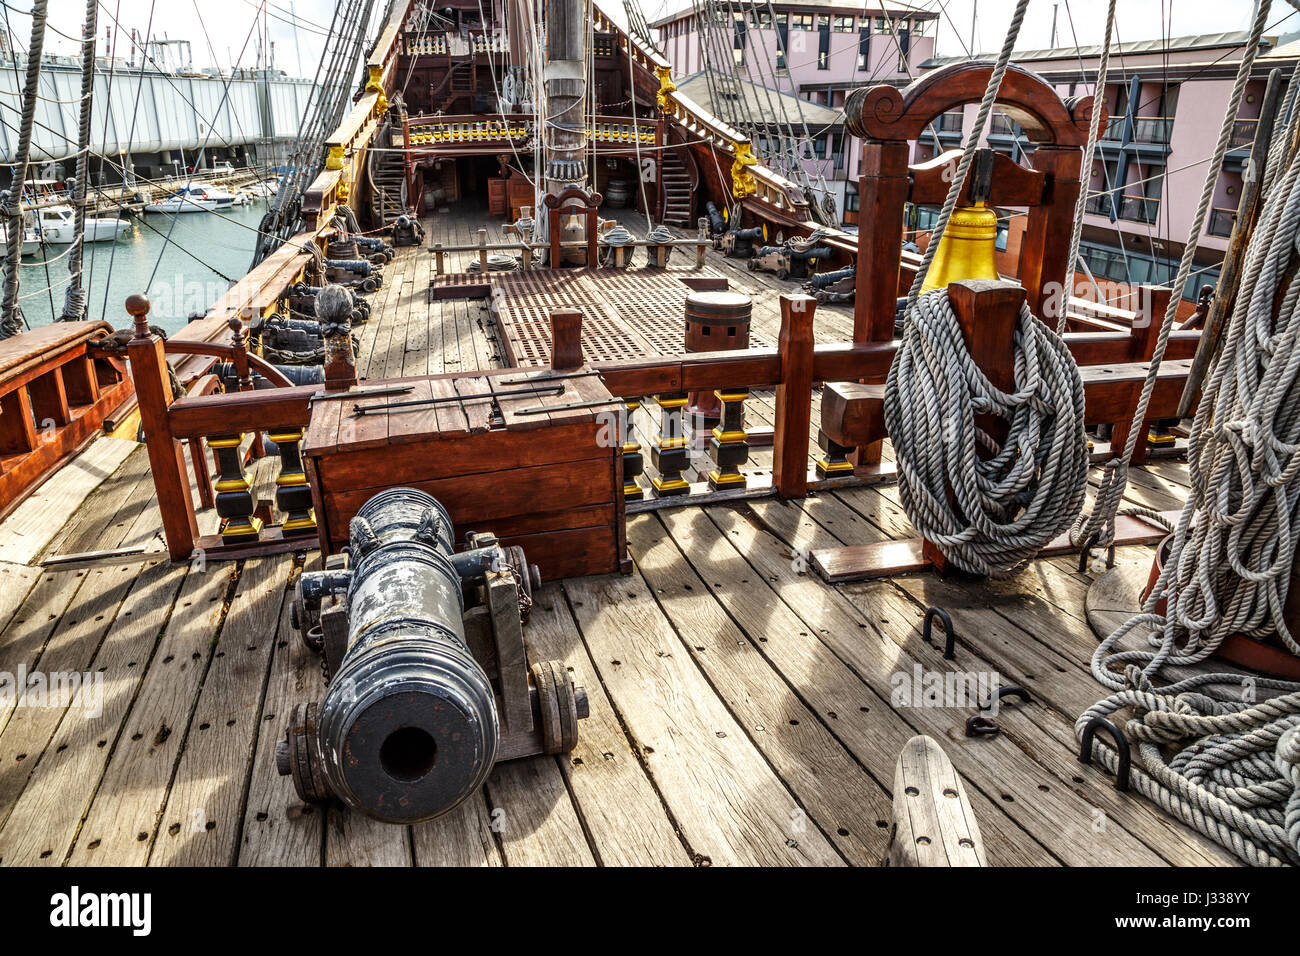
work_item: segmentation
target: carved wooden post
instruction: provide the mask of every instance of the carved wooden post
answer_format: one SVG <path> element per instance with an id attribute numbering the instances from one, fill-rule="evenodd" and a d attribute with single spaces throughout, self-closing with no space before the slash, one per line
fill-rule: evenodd
<path id="1" fill-rule="evenodd" d="M 283 515 L 281 530 L 283 535 L 314 534 L 317 530 L 317 523 L 314 516 L 312 494 L 305 471 L 300 445 L 305 430 L 300 426 L 286 426 L 270 429 L 268 436 L 279 448 L 281 468 L 276 480 L 276 507 Z"/>
<path id="2" fill-rule="evenodd" d="M 552 330 L 551 357 L 551 368 L 556 371 L 571 371 L 581 368 L 583 364 L 583 355 L 581 343 L 582 313 L 574 309 L 554 309 L 550 314 Z"/>
<path id="3" fill-rule="evenodd" d="M 713 490 L 747 487 L 747 480 L 740 468 L 749 458 L 748 434 L 745 428 L 744 403 L 749 393 L 747 389 L 715 390 L 721 406 L 721 417 L 718 425 L 713 428 L 709 449 L 709 454 L 715 465 L 708 475 L 709 485 Z"/>
<path id="4" fill-rule="evenodd" d="M 660 424 L 651 453 L 652 461 L 659 474 L 651 480 L 658 496 L 664 497 L 688 494 L 691 487 L 682 475 L 689 463 L 689 449 L 684 427 L 684 410 L 688 400 L 686 392 L 659 394 L 656 401 L 660 409 Z"/>
<path id="5" fill-rule="evenodd" d="M 625 409 L 622 421 L 623 488 L 625 501 L 644 499 L 644 490 L 636 479 L 644 472 L 644 459 L 640 444 L 636 439 L 633 417 L 636 410 L 640 408 L 640 397 L 625 398 L 623 402 Z"/>
<path id="6" fill-rule="evenodd" d="M 778 346 L 780 358 L 781 378 L 776 393 L 774 443 L 773 483 L 778 496 L 784 498 L 803 497 L 807 490 L 807 467 L 811 422 L 811 395 L 814 351 L 813 328 L 816 300 L 804 294 L 784 294 L 780 297 L 781 323 Z"/>
<path id="7" fill-rule="evenodd" d="M 237 374 L 239 391 L 245 392 L 254 390 L 251 367 L 248 361 L 247 340 L 242 321 L 237 317 L 231 317 L 227 323 L 232 332 L 232 362 Z M 260 432 L 254 432 L 251 455 L 257 459 L 265 455 L 264 443 Z"/>
<path id="8" fill-rule="evenodd" d="M 188 561 L 192 554 L 199 533 L 181 445 L 171 434 L 168 407 L 173 399 L 162 339 L 152 334 L 148 326 L 149 300 L 143 295 L 133 295 L 126 300 L 127 311 L 132 315 L 135 335 L 128 345 L 128 351 L 162 522 L 169 555 L 175 561 Z"/>

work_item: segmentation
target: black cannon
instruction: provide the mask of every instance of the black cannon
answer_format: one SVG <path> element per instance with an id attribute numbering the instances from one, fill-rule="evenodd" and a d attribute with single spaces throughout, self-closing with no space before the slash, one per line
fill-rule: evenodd
<path id="1" fill-rule="evenodd" d="M 831 249 L 817 244 L 824 236 L 823 232 L 817 231 L 805 238 L 794 238 L 781 245 L 761 247 L 746 265 L 752 271 L 773 271 L 779 280 L 794 279 L 799 280 L 808 278 L 817 261 L 831 256 Z"/>
<path id="2" fill-rule="evenodd" d="M 760 225 L 750 228 L 737 228 L 726 232 L 715 238 L 715 248 L 722 252 L 725 257 L 734 258 L 749 259 L 755 254 L 754 243 L 765 239 L 764 227 Z"/>
<path id="3" fill-rule="evenodd" d="M 587 715 L 586 695 L 559 661 L 528 661 L 522 631 L 536 577 L 519 548 L 504 548 L 491 535 L 470 535 L 468 551 L 453 551 L 454 529 L 445 509 L 431 496 L 409 487 L 383 490 L 364 504 L 350 525 L 350 547 L 330 560 L 325 570 L 301 575 L 291 617 L 309 645 L 323 655 L 328 688 L 321 702 L 298 706 L 275 756 L 280 773 L 291 776 L 302 800 L 319 804 L 333 798 L 378 820 L 400 823 L 424 821 L 450 811 L 481 786 L 497 761 L 536 754 L 569 752 L 577 743 L 577 720 Z"/>
<path id="4" fill-rule="evenodd" d="M 715 238 L 722 235 L 727 231 L 727 220 L 716 204 L 709 201 L 706 205 L 706 210 L 709 226 L 710 235 Z"/>
<path id="5" fill-rule="evenodd" d="M 396 219 L 392 227 L 393 246 L 412 246 L 419 245 L 423 240 L 425 232 L 422 226 L 414 215 L 403 214 Z"/>
<path id="6" fill-rule="evenodd" d="M 813 295 L 819 303 L 849 302 L 855 298 L 856 267 L 851 265 L 832 272 L 811 275 L 805 283 L 805 289 Z"/>

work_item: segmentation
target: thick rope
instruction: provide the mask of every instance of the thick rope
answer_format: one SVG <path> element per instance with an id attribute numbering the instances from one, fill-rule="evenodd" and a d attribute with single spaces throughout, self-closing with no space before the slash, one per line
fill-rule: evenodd
<path id="1" fill-rule="evenodd" d="M 74 237 L 68 263 L 68 270 L 73 280 L 65 292 L 65 301 L 60 321 L 78 321 L 86 315 L 87 294 L 82 285 L 82 262 L 84 243 L 86 200 L 89 171 L 89 149 L 93 108 L 94 76 L 98 0 L 87 0 L 86 13 L 82 37 L 82 79 L 75 181 L 72 185 L 74 213 Z"/>
<path id="2" fill-rule="evenodd" d="M 1199 237 L 1210 207 L 1239 107 L 1256 56 L 1271 0 L 1256 0 L 1255 15 L 1203 186 L 1202 191 L 1184 249 L 1170 299 L 1160 328 L 1153 355 L 1128 432 L 1123 452 L 1106 463 L 1091 513 L 1081 513 L 1071 532 L 1071 541 L 1076 545 L 1097 535 L 1099 544 L 1107 545 L 1113 542 L 1115 521 L 1127 483 L 1129 468 L 1140 432 L 1146 421 L 1148 409 L 1184 288 L 1190 275 Z"/>
<path id="3" fill-rule="evenodd" d="M 0 339 L 8 338 L 22 331 L 21 311 L 18 304 L 19 268 L 24 235 L 22 192 L 26 181 L 39 80 L 49 0 L 35 0 L 31 13 L 32 21 L 22 101 L 19 135 L 9 192 L 0 200 L 6 224 L 6 248 L 3 299 L 0 303 Z"/>
<path id="4" fill-rule="evenodd" d="M 1069 300 L 1074 293 L 1073 272 L 1078 259 L 1092 167 L 1104 109 L 1101 100 L 1104 96 L 1108 77 L 1112 35 L 1114 27 L 1116 0 L 1109 0 L 1107 12 L 1105 34 L 1099 61 L 1097 78 L 1095 82 L 1089 132 L 1081 167 L 1081 186 L 1076 203 L 1067 263 L 1067 288 L 1063 290 L 1056 327 L 1057 333 L 1065 333 L 1067 323 Z"/>
<path id="5" fill-rule="evenodd" d="M 924 537 L 938 545 L 947 558 L 968 571 L 997 576 L 1013 573 L 1071 524 L 1084 499 L 1089 461 L 1084 424 L 1084 394 L 1079 371 L 1063 340 L 1022 306 L 1015 337 L 1015 391 L 1007 394 L 990 383 L 968 352 L 946 290 L 928 292 L 917 301 L 887 379 L 884 412 L 898 465 L 900 497 L 906 513 Z M 1008 436 L 1001 446 L 974 422 L 979 414 L 993 414 L 1009 423 Z M 991 454 L 982 461 L 980 450 Z"/>
<path id="6" fill-rule="evenodd" d="M 1142 609 L 1102 641 L 1092 659 L 1093 675 L 1113 693 L 1079 718 L 1078 734 L 1089 719 L 1129 708 L 1137 715 L 1123 730 L 1138 746 L 1140 768 L 1133 773 L 1134 788 L 1251 864 L 1300 864 L 1300 684 L 1237 674 L 1204 674 L 1160 688 L 1153 683 L 1166 667 L 1195 665 L 1209 658 L 1230 634 L 1258 638 L 1275 635 L 1297 656 L 1300 646 L 1287 627 L 1285 608 L 1300 529 L 1300 284 L 1290 277 L 1300 231 L 1300 157 L 1275 153 L 1283 169 L 1259 171 L 1271 185 L 1246 252 L 1240 287 L 1228 319 L 1223 348 L 1212 369 L 1194 419 L 1189 444 L 1191 492 L 1177 522 L 1163 571 Z M 1112 770 L 1117 762 L 1113 748 L 1098 740 L 1093 755 Z M 1151 650 L 1115 650 L 1126 637 L 1145 635 Z M 1300 117 L 1291 115 L 1285 142 L 1293 143 Z M 1281 691 L 1281 695 L 1257 703 L 1259 690 Z"/>

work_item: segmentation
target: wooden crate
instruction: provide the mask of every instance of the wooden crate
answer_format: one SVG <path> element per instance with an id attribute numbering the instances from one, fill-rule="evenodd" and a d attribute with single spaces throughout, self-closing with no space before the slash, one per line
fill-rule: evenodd
<path id="1" fill-rule="evenodd" d="M 619 407 L 596 377 L 568 379 L 562 395 L 499 398 L 500 418 L 493 422 L 491 401 L 471 401 L 417 406 L 358 416 L 353 410 L 357 404 L 370 406 L 422 398 L 468 396 L 523 387 L 495 384 L 488 376 L 405 380 L 414 390 L 402 395 L 315 402 L 303 449 L 313 491 L 323 550 L 332 554 L 347 544 L 348 524 L 363 503 L 385 487 L 412 486 L 430 493 L 450 511 L 459 544 L 472 531 L 493 532 L 507 544 L 521 546 L 546 579 L 628 570 L 621 454 L 611 423 Z M 563 410 L 555 406 L 591 400 L 609 400 L 608 407 Z M 520 415 L 520 410 L 540 406 L 557 409 L 542 415 Z"/>

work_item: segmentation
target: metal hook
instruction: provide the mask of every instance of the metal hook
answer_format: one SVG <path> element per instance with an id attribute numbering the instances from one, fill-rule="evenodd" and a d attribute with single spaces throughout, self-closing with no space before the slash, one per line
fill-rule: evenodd
<path id="1" fill-rule="evenodd" d="M 1030 693 L 1017 685 L 1009 684 L 1000 687 L 985 701 L 978 708 L 980 712 L 986 712 L 992 710 L 995 702 L 1000 702 L 1002 698 L 1012 695 L 1024 703 L 1029 704 L 1034 702 Z"/>
<path id="2" fill-rule="evenodd" d="M 1090 766 L 1092 762 L 1092 745 L 1095 732 L 1099 728 L 1105 731 L 1112 739 L 1118 754 L 1118 765 L 1116 773 L 1116 789 L 1127 792 L 1129 788 L 1131 753 L 1128 741 L 1117 727 L 1107 719 L 1099 716 L 1090 719 L 1084 728 L 1080 743 L 1079 762 Z"/>
<path id="3" fill-rule="evenodd" d="M 969 717 L 965 726 L 965 733 L 966 737 L 993 736 L 1000 732 L 1000 726 L 988 718 L 977 714 Z"/>
<path id="4" fill-rule="evenodd" d="M 1091 535 L 1085 542 L 1080 552 L 1079 561 L 1078 572 L 1082 574 L 1086 572 L 1091 555 L 1091 549 L 1100 542 L 1100 534 L 1097 532 Z"/>
<path id="5" fill-rule="evenodd" d="M 943 656 L 946 660 L 955 660 L 955 647 L 956 637 L 952 620 L 949 614 L 943 609 L 937 606 L 932 606 L 926 609 L 923 625 L 923 639 L 928 642 L 931 638 L 934 620 L 936 617 L 941 621 L 946 635 L 945 650 Z"/>

